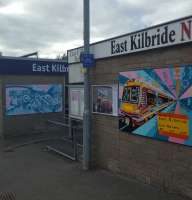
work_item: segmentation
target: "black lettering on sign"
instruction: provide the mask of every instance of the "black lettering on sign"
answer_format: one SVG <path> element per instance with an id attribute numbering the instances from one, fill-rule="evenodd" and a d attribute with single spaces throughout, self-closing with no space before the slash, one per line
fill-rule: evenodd
<path id="1" fill-rule="evenodd" d="M 169 40 L 172 44 L 175 40 L 175 36 L 176 34 L 174 30 L 172 30 L 169 34 Z"/>
<path id="2" fill-rule="evenodd" d="M 131 50 L 138 49 L 137 43 L 136 42 L 137 34 L 133 35 L 131 35 Z"/>
<path id="3" fill-rule="evenodd" d="M 165 26 L 164 29 L 164 31 L 161 35 L 161 44 L 167 44 L 168 42 L 168 26 Z"/>
<path id="4" fill-rule="evenodd" d="M 116 40 L 112 40 L 111 43 L 111 53 L 112 55 L 115 54 L 123 53 L 128 51 L 127 44 L 128 46 L 128 44 L 127 40 L 123 40 L 125 41 L 118 43 L 120 42 L 116 42 Z"/>

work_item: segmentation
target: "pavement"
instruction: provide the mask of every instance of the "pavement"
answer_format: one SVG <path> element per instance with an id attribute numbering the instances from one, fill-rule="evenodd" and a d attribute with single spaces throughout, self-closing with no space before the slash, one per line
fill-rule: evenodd
<path id="1" fill-rule="evenodd" d="M 5 146 L 0 141 L 0 192 L 13 192 L 16 196 L 16 200 L 146 200 L 183 200 L 186 198 L 175 195 L 162 192 L 148 185 L 139 183 L 133 179 L 123 178 L 103 170 L 97 170 L 83 171 L 81 163 L 70 160 L 51 152 L 48 152 L 45 147 L 45 143 L 34 144 L 26 145 L 9 152 L 4 152 L 3 150 Z"/>

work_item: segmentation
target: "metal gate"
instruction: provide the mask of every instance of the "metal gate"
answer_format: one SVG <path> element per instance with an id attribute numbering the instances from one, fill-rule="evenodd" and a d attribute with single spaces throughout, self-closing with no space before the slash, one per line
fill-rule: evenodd
<path id="1" fill-rule="evenodd" d="M 49 120 L 48 123 L 53 124 L 51 125 L 66 127 L 68 131 L 68 134 L 58 139 L 50 141 L 46 146 L 49 151 L 52 151 L 57 153 L 65 157 L 75 161 L 80 161 L 82 160 L 83 146 L 83 124 L 82 120 L 80 120 L 69 118 L 64 118 L 64 120 L 62 121 L 55 121 Z"/>

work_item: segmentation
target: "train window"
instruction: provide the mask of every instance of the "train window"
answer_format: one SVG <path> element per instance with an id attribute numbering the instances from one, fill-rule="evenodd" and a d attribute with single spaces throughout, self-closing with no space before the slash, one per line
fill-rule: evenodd
<path id="1" fill-rule="evenodd" d="M 122 100 L 125 101 L 130 101 L 130 88 L 129 87 L 125 87 L 123 93 L 123 95 Z"/>
<path id="2" fill-rule="evenodd" d="M 155 93 L 152 92 L 154 91 L 148 90 L 147 93 L 147 104 L 150 105 L 155 105 L 156 103 L 156 97 Z"/>
<path id="3" fill-rule="evenodd" d="M 131 87 L 131 102 L 134 103 L 138 103 L 139 99 L 139 87 L 137 86 L 133 86 L 135 87 Z"/>
<path id="4" fill-rule="evenodd" d="M 139 101 L 139 87 L 137 86 L 131 86 L 133 87 L 128 86 L 130 87 L 125 87 L 123 93 L 122 100 L 125 101 L 133 103 L 138 103 Z"/>
<path id="5" fill-rule="evenodd" d="M 164 96 L 163 96 L 159 94 L 158 97 L 158 102 L 160 105 L 169 101 L 168 97 Z"/>

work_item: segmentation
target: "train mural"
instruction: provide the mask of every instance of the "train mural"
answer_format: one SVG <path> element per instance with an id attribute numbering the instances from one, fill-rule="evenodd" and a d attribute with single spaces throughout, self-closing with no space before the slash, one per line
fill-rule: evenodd
<path id="1" fill-rule="evenodd" d="M 121 110 L 120 125 L 122 130 L 132 130 L 137 127 L 143 124 L 154 116 L 159 112 L 173 103 L 174 99 L 170 96 L 159 89 L 142 82 L 134 80 L 128 80 L 125 85 L 123 89 L 123 95 L 122 93 L 120 112 Z"/>
<path id="2" fill-rule="evenodd" d="M 192 134 L 191 136 L 192 126 L 190 122 L 192 119 L 192 65 L 182 65 L 180 66 L 171 66 L 167 68 L 149 69 L 140 70 L 123 72 L 119 73 L 119 128 L 121 131 L 143 136 L 145 136 L 171 142 L 192 146 Z"/>

